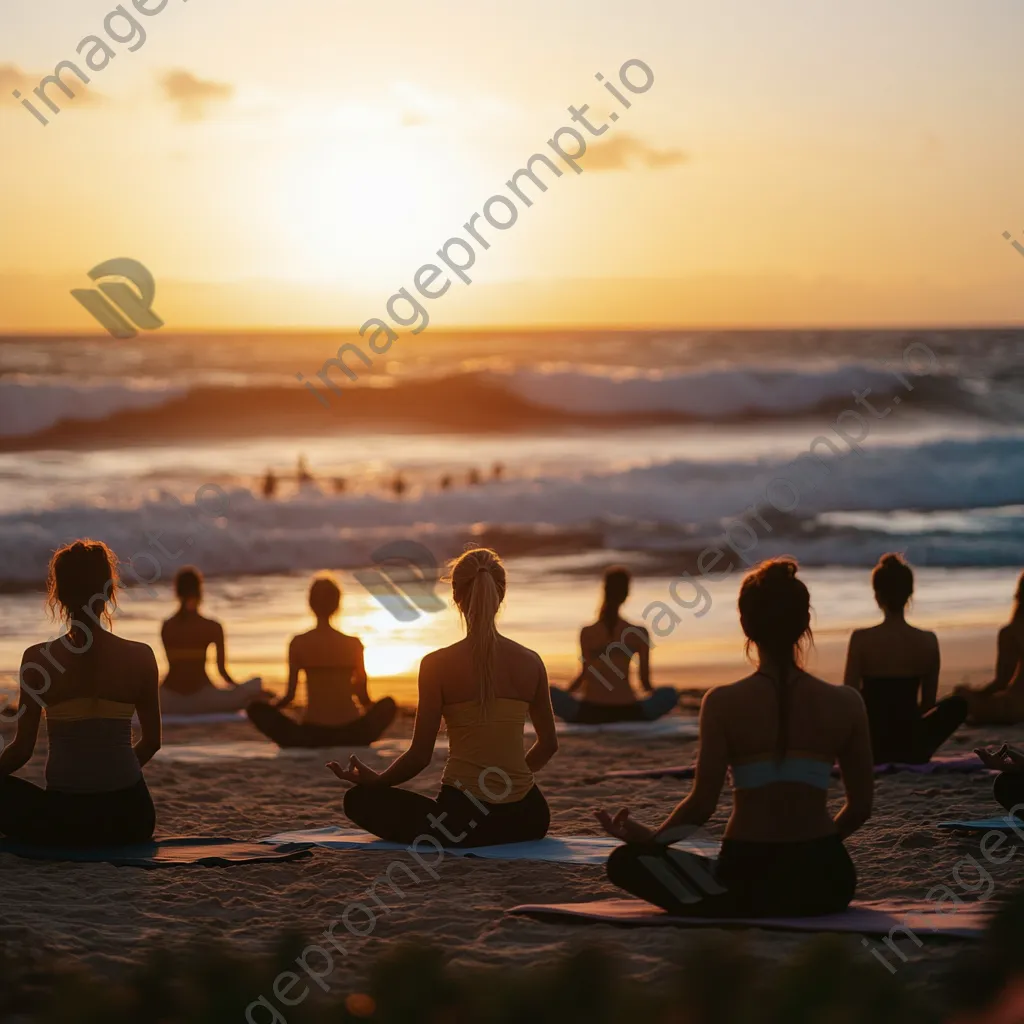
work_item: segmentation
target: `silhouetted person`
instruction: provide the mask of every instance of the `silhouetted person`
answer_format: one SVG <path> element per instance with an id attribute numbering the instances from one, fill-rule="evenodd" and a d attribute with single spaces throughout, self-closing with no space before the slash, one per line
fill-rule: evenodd
<path id="1" fill-rule="evenodd" d="M 451 489 L 453 481 L 450 474 L 444 474 L 440 479 L 439 485 L 441 490 L 444 491 Z"/>
<path id="2" fill-rule="evenodd" d="M 504 478 L 504 465 L 500 462 L 495 462 L 492 468 L 492 477 L 496 482 Z"/>
<path id="3" fill-rule="evenodd" d="M 468 485 L 474 486 L 481 483 L 481 476 L 479 471 L 475 467 L 470 469 L 467 479 Z"/>
<path id="4" fill-rule="evenodd" d="M 861 691 L 867 709 L 875 763 L 926 763 L 966 719 L 969 707 L 964 697 L 954 695 L 936 703 L 940 664 L 939 644 L 935 633 L 913 627 L 906 621 L 905 611 L 914 589 L 913 570 L 899 554 L 884 554 L 871 575 L 876 601 L 884 615 L 882 624 L 854 631 L 850 638 L 844 683 Z"/>
<path id="5" fill-rule="evenodd" d="M 347 484 L 346 479 L 342 477 L 335 477 L 332 482 L 334 493 L 340 494 L 345 492 Z"/>
<path id="6" fill-rule="evenodd" d="M 587 724 L 598 724 L 619 721 L 652 721 L 669 713 L 677 706 L 679 694 L 673 686 L 653 687 L 650 676 L 650 638 L 648 630 L 623 618 L 619 611 L 629 595 L 630 574 L 624 567 L 612 567 L 604 573 L 603 600 L 597 622 L 581 629 L 580 638 L 582 670 L 566 691 L 552 686 L 551 696 L 554 713 L 565 721 Z M 635 656 L 638 662 L 639 679 L 643 697 L 639 699 L 630 682 L 630 664 Z M 572 696 L 577 689 L 581 690 L 582 699 Z"/>
<path id="7" fill-rule="evenodd" d="M 264 499 L 273 499 L 276 495 L 277 487 L 278 483 L 276 475 L 272 469 L 268 469 L 263 482 L 262 491 Z"/>
<path id="8" fill-rule="evenodd" d="M 305 456 L 300 455 L 298 460 L 297 471 L 297 480 L 300 487 L 313 481 L 313 476 L 309 471 Z"/>
<path id="9" fill-rule="evenodd" d="M 341 589 L 332 577 L 317 576 L 309 589 L 309 605 L 316 618 L 316 627 L 293 638 L 289 647 L 289 681 L 286 695 L 272 703 L 254 702 L 248 708 L 248 716 L 257 729 L 282 747 L 366 746 L 376 740 L 390 724 L 396 714 L 396 704 L 390 696 L 373 703 L 368 696 L 363 644 L 358 637 L 342 633 L 331 623 L 341 607 Z M 302 720 L 298 721 L 282 712 L 296 697 L 300 674 L 305 676 L 307 704 Z"/>
<path id="10" fill-rule="evenodd" d="M 391 488 L 396 497 L 402 498 L 407 489 L 407 485 L 401 473 L 397 473 L 392 481 Z"/>

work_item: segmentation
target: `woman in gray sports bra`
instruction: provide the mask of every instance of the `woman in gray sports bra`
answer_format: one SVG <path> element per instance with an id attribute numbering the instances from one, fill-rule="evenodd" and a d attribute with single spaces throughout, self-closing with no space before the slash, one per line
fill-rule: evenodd
<path id="1" fill-rule="evenodd" d="M 656 830 L 632 820 L 628 810 L 598 812 L 598 819 L 610 834 L 626 842 L 608 858 L 608 879 L 626 891 L 675 914 L 717 917 L 815 916 L 844 910 L 854 895 L 857 874 L 843 843 L 870 815 L 874 781 L 867 717 L 862 699 L 856 691 L 814 678 L 800 668 L 801 651 L 810 638 L 810 596 L 791 559 L 764 562 L 745 577 L 739 595 L 740 620 L 750 648 L 757 649 L 758 672 L 706 694 L 702 704 L 696 773 L 692 791 Z M 733 772 L 734 804 L 717 862 L 672 848 L 670 844 L 691 834 L 715 814 L 728 768 Z M 838 760 L 847 801 L 834 819 L 828 810 L 828 791 L 832 766 Z"/>

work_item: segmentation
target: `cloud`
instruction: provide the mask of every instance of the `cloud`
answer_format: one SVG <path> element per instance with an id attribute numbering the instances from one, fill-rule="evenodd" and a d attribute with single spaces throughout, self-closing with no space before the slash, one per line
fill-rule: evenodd
<path id="1" fill-rule="evenodd" d="M 581 160 L 589 170 L 607 171 L 627 169 L 634 164 L 650 169 L 660 169 L 680 165 L 687 162 L 690 158 L 686 152 L 676 149 L 659 150 L 632 134 L 624 133 L 613 138 L 606 142 L 599 142 L 589 147 L 586 153 Z"/>
<path id="2" fill-rule="evenodd" d="M 231 84 L 202 80 L 186 70 L 176 70 L 166 74 L 161 81 L 165 97 L 168 101 L 177 106 L 179 119 L 183 121 L 194 122 L 203 121 L 213 104 L 231 99 L 236 92 Z"/>
<path id="3" fill-rule="evenodd" d="M 35 73 L 21 70 L 18 66 L 12 63 L 0 64 L 0 92 L 12 93 L 16 90 L 22 92 L 27 99 L 32 100 L 32 91 L 39 86 L 42 79 L 52 74 L 52 72 L 43 72 Z M 75 94 L 74 102 L 83 105 L 97 104 L 103 102 L 103 96 L 91 87 L 86 87 L 72 72 L 63 72 L 62 79 Z M 54 94 L 62 107 L 73 100 L 60 93 L 55 84 L 52 89 L 57 90 Z"/>
<path id="4" fill-rule="evenodd" d="M 30 75 L 11 63 L 0 65 L 0 91 L 12 92 L 16 90 L 24 92 L 30 89 L 39 82 L 38 76 L 34 81 Z"/>

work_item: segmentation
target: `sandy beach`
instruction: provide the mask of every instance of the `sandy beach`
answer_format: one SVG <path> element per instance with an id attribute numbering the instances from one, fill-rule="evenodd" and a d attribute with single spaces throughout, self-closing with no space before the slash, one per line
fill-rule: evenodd
<path id="1" fill-rule="evenodd" d="M 108 866 L 43 864 L 2 856 L 0 865 L 15 882 L 5 890 L 2 936 L 56 956 L 80 957 L 96 971 L 117 971 L 136 961 L 140 944 L 152 941 L 188 941 L 201 932 L 221 937 L 237 950 L 266 951 L 289 926 L 313 944 L 396 858 L 396 854 L 318 850 L 309 858 L 289 863 L 218 868 L 170 868 L 153 871 Z M 566 902 L 618 895 L 598 867 L 546 863 L 494 862 L 446 857 L 437 865 L 437 881 L 420 872 L 421 883 L 402 886 L 402 897 L 380 890 L 390 912 L 378 909 L 372 932 L 364 937 L 344 935 L 347 955 L 338 954 L 329 985 L 335 993 L 355 988 L 379 952 L 398 939 L 415 939 L 441 944 L 458 964 L 534 965 L 584 941 L 598 940 L 628 962 L 629 971 L 646 980 L 662 977 L 678 956 L 703 936 L 697 931 L 542 923 L 503 914 L 521 902 Z M 989 775 L 896 775 L 878 779 L 874 817 L 848 844 L 859 873 L 859 899 L 899 897 L 923 900 L 934 886 L 949 885 L 954 893 L 1004 897 L 1019 877 L 1018 855 L 1000 868 L 980 859 L 979 837 L 938 832 L 933 825 L 944 818 L 995 815 Z M 322 751 L 261 760 L 209 759 L 201 763 L 181 763 L 159 753 L 146 772 L 158 810 L 158 837 L 204 834 L 254 839 L 297 828 L 347 824 L 341 812 L 342 785 L 325 770 Z M 598 835 L 593 808 L 629 805 L 643 821 L 664 816 L 690 784 L 666 779 L 644 781 L 603 778 L 608 769 L 686 763 L 695 743 L 605 735 L 563 737 L 558 755 L 538 779 L 552 807 L 552 834 Z M 903 941 L 910 962 L 888 957 L 904 978 L 926 985 L 939 979 L 965 947 L 965 941 L 926 937 L 920 950 Z M 256 739 L 247 722 L 222 726 L 169 726 L 166 746 Z M 805 940 L 782 933 L 751 929 L 745 936 L 759 956 L 782 958 Z M 963 728 L 945 748 L 953 751 L 1010 738 L 1013 730 Z M 438 785 L 444 752 L 436 751 L 432 767 L 410 786 L 431 795 Z M 727 794 L 707 829 L 719 837 L 730 812 Z M 410 736 L 412 719 L 403 714 L 387 737 Z M 41 780 L 43 748 L 23 775 Z M 855 935 L 850 940 L 852 954 L 870 956 Z M 359 930 L 367 928 L 365 916 L 354 915 Z M 989 874 L 980 878 L 969 857 Z"/>

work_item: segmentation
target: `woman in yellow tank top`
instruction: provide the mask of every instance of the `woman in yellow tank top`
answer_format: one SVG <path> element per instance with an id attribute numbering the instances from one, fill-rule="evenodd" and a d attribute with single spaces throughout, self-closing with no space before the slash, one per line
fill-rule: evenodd
<path id="1" fill-rule="evenodd" d="M 506 592 L 506 572 L 496 552 L 477 548 L 462 555 L 451 568 L 454 601 L 467 625 L 467 636 L 458 643 L 427 655 L 421 662 L 417 716 L 411 748 L 379 775 L 353 755 L 346 768 L 333 761 L 328 766 L 339 779 L 356 784 L 345 793 L 344 812 L 357 825 L 385 840 L 407 843 L 428 835 L 443 846 L 478 846 L 543 839 L 550 819 L 547 803 L 533 778 L 558 750 L 545 667 L 538 654 L 497 633 L 495 619 Z M 442 717 L 449 733 L 449 755 L 438 796 L 434 799 L 396 787 L 416 777 L 430 764 Z M 528 715 L 534 725 L 537 741 L 524 752 L 524 724 Z"/>

